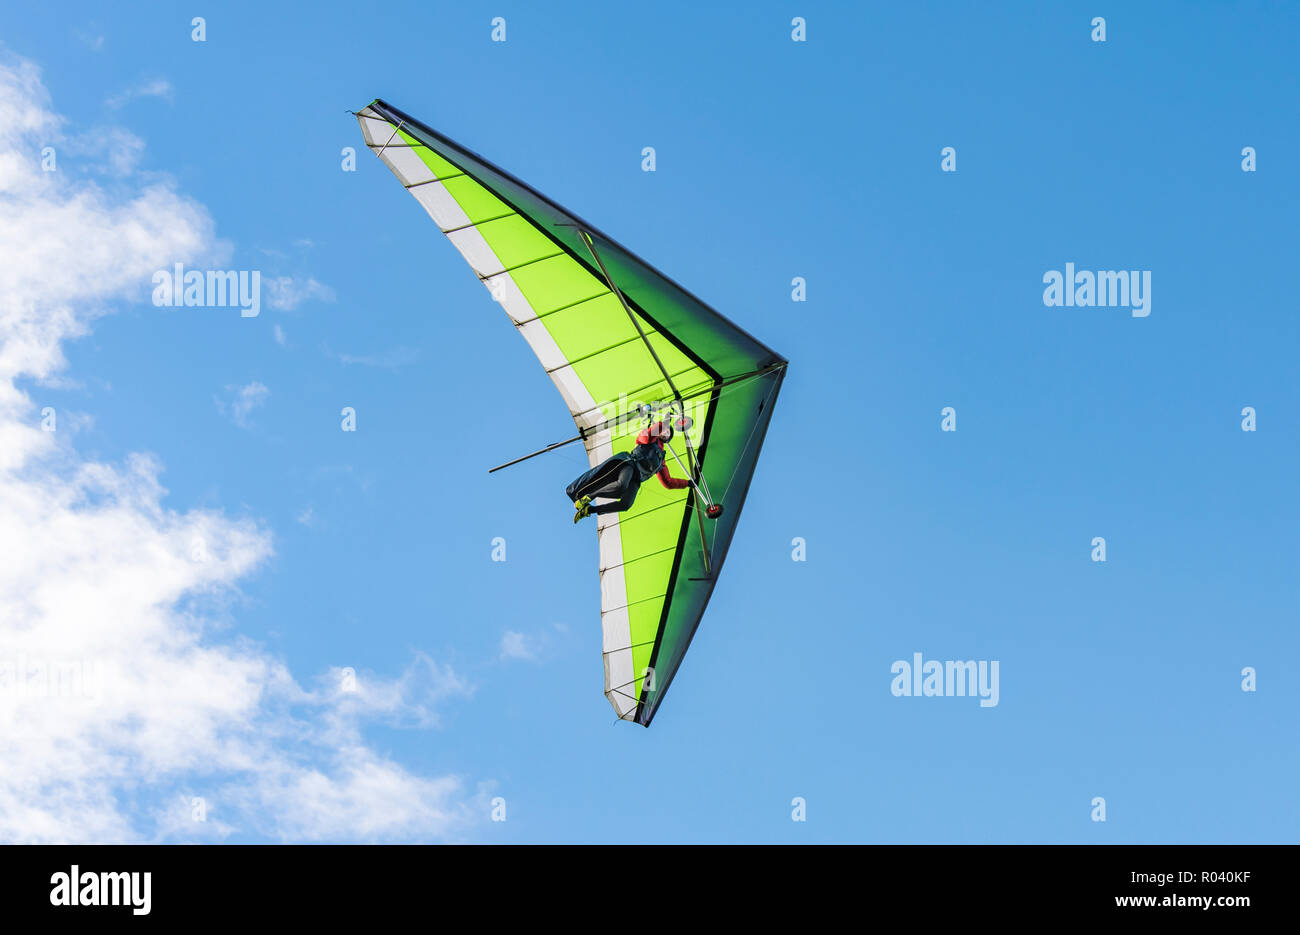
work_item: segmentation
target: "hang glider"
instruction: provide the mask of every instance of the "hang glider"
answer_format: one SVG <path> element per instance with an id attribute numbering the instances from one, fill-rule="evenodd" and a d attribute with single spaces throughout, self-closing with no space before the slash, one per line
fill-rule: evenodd
<path id="1" fill-rule="evenodd" d="M 568 406 L 578 434 L 534 455 L 581 440 L 593 466 L 633 446 L 636 434 L 653 418 L 671 418 L 682 431 L 682 449 L 673 448 L 674 469 L 692 480 L 691 487 L 673 491 L 645 483 L 630 511 L 597 517 L 605 694 L 620 719 L 650 725 L 700 622 L 728 550 L 788 362 L 590 224 L 557 205 L 525 183 L 380 99 L 356 113 L 367 146 L 382 160 L 461 253 L 535 353 Z"/>

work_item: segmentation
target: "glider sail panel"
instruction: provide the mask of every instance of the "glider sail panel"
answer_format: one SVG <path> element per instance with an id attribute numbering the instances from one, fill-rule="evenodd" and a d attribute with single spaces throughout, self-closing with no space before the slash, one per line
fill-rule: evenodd
<path id="1" fill-rule="evenodd" d="M 597 517 L 606 695 L 620 718 L 649 725 L 699 623 L 731 539 L 784 371 L 783 359 L 613 241 L 517 179 L 379 99 L 357 114 L 365 140 L 452 241 L 530 346 L 566 402 L 594 466 L 615 453 L 632 449 L 641 421 L 622 417 L 639 404 L 674 400 L 692 419 L 693 456 L 683 454 L 724 512 L 717 521 L 697 518 L 702 506 L 695 490 L 666 490 L 653 481 L 644 485 L 631 510 Z M 685 473 L 669 456 L 674 475 Z"/>

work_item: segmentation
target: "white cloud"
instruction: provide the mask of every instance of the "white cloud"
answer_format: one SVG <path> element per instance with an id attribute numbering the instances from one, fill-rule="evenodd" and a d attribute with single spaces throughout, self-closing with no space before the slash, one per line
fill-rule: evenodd
<path id="1" fill-rule="evenodd" d="M 276 342 L 281 346 L 287 346 L 287 335 L 279 325 L 275 324 L 273 327 L 273 335 Z"/>
<path id="2" fill-rule="evenodd" d="M 105 103 L 107 107 L 114 110 L 119 109 L 134 100 L 144 98 L 161 98 L 170 102 L 173 97 L 173 90 L 168 80 L 157 78 L 140 82 L 106 99 Z"/>
<path id="3" fill-rule="evenodd" d="M 255 380 L 244 386 L 227 385 L 224 389 L 230 399 L 215 398 L 217 409 L 224 415 L 229 415 L 236 425 L 247 429 L 250 425 L 248 418 L 252 411 L 264 404 L 270 393 L 269 389 L 259 381 Z"/>
<path id="4" fill-rule="evenodd" d="M 107 161 L 113 173 L 119 175 L 126 175 L 134 171 L 145 149 L 144 141 L 135 135 L 120 128 L 115 128 L 98 137 L 106 150 Z"/>
<path id="5" fill-rule="evenodd" d="M 93 51 L 102 51 L 105 45 L 105 37 L 101 34 L 96 33 L 82 29 L 78 29 L 75 34 L 78 40 L 85 46 Z"/>
<path id="6" fill-rule="evenodd" d="M 64 155 L 75 156 L 78 169 L 116 176 L 126 176 L 135 171 L 145 151 L 145 141 L 124 128 L 113 126 L 95 126 L 62 138 L 61 145 L 56 148 L 57 166 L 61 169 L 65 168 Z"/>
<path id="7" fill-rule="evenodd" d="M 60 345 L 83 334 L 112 303 L 147 298 L 151 273 L 175 262 L 199 263 L 215 249 L 212 222 L 204 208 L 163 182 L 112 195 L 65 172 L 42 173 L 33 154 L 61 128 L 35 67 L 22 61 L 0 65 L 0 555 L 0 828 L 0 842 L 205 840 L 240 832 L 287 840 L 411 840 L 458 836 L 481 814 L 481 795 L 457 777 L 416 775 L 364 743 L 362 724 L 376 718 L 400 725 L 432 725 L 438 703 L 469 690 L 453 672 L 422 658 L 396 680 L 361 674 L 358 693 L 339 692 L 326 677 L 314 690 L 300 686 L 282 660 L 232 630 L 241 580 L 265 566 L 274 546 L 265 524 L 207 509 L 178 509 L 166 504 L 159 462 L 139 454 L 114 465 L 85 459 L 65 433 L 40 431 L 39 406 L 15 382 L 49 380 L 66 365 Z M 208 821 L 194 822 L 191 802 L 204 799 Z"/>
<path id="8" fill-rule="evenodd" d="M 389 680 L 342 667 L 334 667 L 322 679 L 321 697 L 335 704 L 342 710 L 352 714 L 364 713 L 370 716 L 382 716 L 391 723 L 412 726 L 432 726 L 438 722 L 437 704 L 445 699 L 472 694 L 472 686 L 461 678 L 449 667 L 440 665 L 424 653 L 419 653 L 398 679 Z"/>
<path id="9" fill-rule="evenodd" d="M 500 647 L 500 655 L 502 659 L 531 661 L 537 656 L 529 637 L 521 632 L 513 631 L 506 631 L 502 637 Z"/>
<path id="10" fill-rule="evenodd" d="M 419 359 L 419 350 L 404 346 L 400 346 L 389 350 L 367 354 L 356 355 L 345 353 L 338 354 L 337 359 L 346 366 L 351 365 L 359 365 L 391 370 L 395 370 L 415 362 Z"/>
<path id="11" fill-rule="evenodd" d="M 335 301 L 335 294 L 331 288 L 311 278 L 304 280 L 285 276 L 264 278 L 262 282 L 269 295 L 268 303 L 270 307 L 282 310 L 293 310 L 306 301 L 314 299 L 330 302 Z"/>

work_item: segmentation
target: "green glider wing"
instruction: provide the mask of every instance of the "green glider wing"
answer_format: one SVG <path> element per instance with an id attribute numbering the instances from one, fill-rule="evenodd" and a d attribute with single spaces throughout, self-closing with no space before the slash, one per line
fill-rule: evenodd
<path id="1" fill-rule="evenodd" d="M 644 484 L 631 510 L 597 517 L 605 693 L 619 718 L 649 726 L 699 624 L 730 545 L 785 370 L 784 359 L 614 241 L 518 179 L 385 102 L 376 100 L 357 114 L 364 139 L 458 249 L 538 357 L 569 408 L 592 465 L 631 448 L 645 421 L 642 405 L 684 420 L 685 448 L 668 459 L 673 475 L 692 477 L 694 487 L 669 491 L 654 481 Z M 722 508 L 716 519 L 704 515 L 710 503 Z"/>

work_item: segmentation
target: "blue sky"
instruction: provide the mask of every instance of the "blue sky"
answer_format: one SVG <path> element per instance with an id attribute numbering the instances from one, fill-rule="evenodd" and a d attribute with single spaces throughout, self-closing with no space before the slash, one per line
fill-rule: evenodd
<path id="1" fill-rule="evenodd" d="M 116 751 L 111 769 L 87 752 L 83 788 L 103 820 L 82 829 L 72 800 L 50 825 L 0 827 L 7 839 L 262 840 L 1089 842 L 1292 841 L 1297 838 L 1296 616 L 1297 334 L 1293 265 L 1298 11 L 1278 4 L 872 4 L 848 13 L 830 4 L 748 4 L 732 14 L 689 5 L 468 4 L 347 5 L 304 12 L 237 2 L 209 12 L 206 43 L 190 41 L 191 6 L 165 4 L 10 6 L 0 13 L 1 55 L 39 68 L 45 110 L 62 115 L 59 203 L 90 185 L 111 205 L 160 188 L 193 256 L 281 282 L 278 305 L 248 320 L 229 310 L 153 308 L 147 274 L 73 297 L 88 333 L 60 338 L 66 366 L 12 373 L 32 425 L 52 405 L 66 462 L 124 466 L 137 451 L 153 455 L 167 515 L 212 517 L 253 537 L 212 588 L 190 579 L 157 597 L 199 648 L 258 661 L 237 704 L 203 723 L 242 738 L 241 754 L 155 762 L 152 732 L 117 751 L 108 733 L 67 727 L 69 743 Z M 495 161 L 618 239 L 792 361 L 729 561 L 691 650 L 650 731 L 617 723 L 602 694 L 595 534 L 572 524 L 560 492 L 586 460 L 571 448 L 489 477 L 487 467 L 573 433 L 562 400 L 458 254 L 362 143 L 351 110 L 379 96 Z M 1063 267 L 1151 270 L 1152 310 L 1044 307 L 1042 275 Z M 924 657 L 999 661 L 1001 700 L 893 697 L 891 663 Z M 357 711 L 329 693 L 340 667 L 385 690 Z M 401 803 L 391 811 L 347 766 L 354 755 L 384 772 Z M 208 802 L 207 827 L 157 818 L 195 794 Z M 276 665 L 299 687 L 265 709 Z M 293 801 L 270 792 L 285 768 L 291 750 Z M 164 724 L 173 701 L 159 695 L 142 714 Z M 357 408 L 358 432 L 339 431 L 340 407 Z M 791 17 L 808 19 L 807 43 L 790 41 Z M 488 820 L 491 797 L 506 799 L 508 820 Z M 355 173 L 340 171 L 343 147 L 359 148 Z M 957 172 L 939 171 L 944 146 L 957 148 Z M 943 407 L 956 407 L 958 431 L 940 432 Z M 506 17 L 507 42 L 491 42 L 492 17 Z M 1105 43 L 1089 41 L 1096 15 L 1108 17 Z M 807 279 L 807 303 L 790 301 L 794 276 Z M 1240 690 L 1245 666 L 1258 669 L 1258 692 Z M 1258 431 L 1240 431 L 1244 406 L 1257 409 Z M 1257 149 L 1258 172 L 1240 171 L 1245 146 Z M 641 172 L 642 147 L 656 148 L 657 171 Z M 1107 562 L 1090 560 L 1094 536 L 1106 537 Z M 807 822 L 791 821 L 793 797 L 807 799 Z M 36 161 L 39 133 L 13 150 Z M 493 538 L 506 539 L 507 562 L 491 561 Z M 791 561 L 793 538 L 806 539 L 807 561 Z M 37 784 L 67 784 L 51 767 Z"/>

